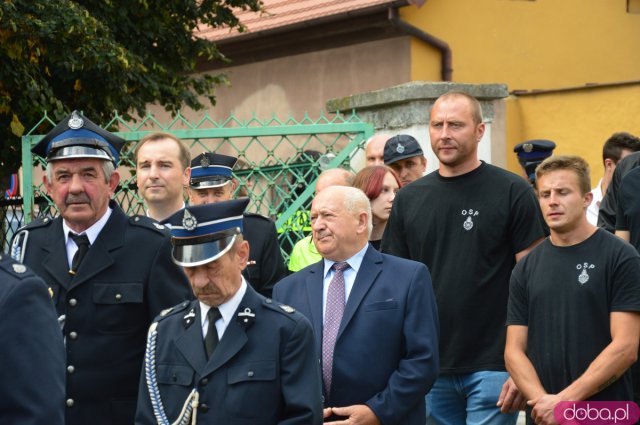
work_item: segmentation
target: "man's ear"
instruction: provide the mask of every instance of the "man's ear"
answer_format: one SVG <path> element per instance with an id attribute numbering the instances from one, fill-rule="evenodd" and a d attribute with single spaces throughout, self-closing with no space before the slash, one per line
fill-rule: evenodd
<path id="1" fill-rule="evenodd" d="M 120 181 L 120 177 L 119 173 L 116 169 L 112 174 L 109 180 L 108 187 L 109 185 L 110 194 L 113 195 Z"/>
<path id="2" fill-rule="evenodd" d="M 235 254 L 236 254 L 236 260 L 237 260 L 241 270 L 244 270 L 246 267 L 249 259 L 250 247 L 248 241 L 244 240 L 237 246 Z"/>
<path id="3" fill-rule="evenodd" d="M 45 187 L 48 195 L 51 195 L 52 187 L 52 182 L 49 181 L 47 177 L 46 172 L 43 176 L 43 184 Z"/>
<path id="4" fill-rule="evenodd" d="M 182 183 L 183 187 L 187 188 L 189 187 L 190 179 L 191 169 L 192 168 L 188 167 L 184 170 L 183 175 L 183 179 Z"/>

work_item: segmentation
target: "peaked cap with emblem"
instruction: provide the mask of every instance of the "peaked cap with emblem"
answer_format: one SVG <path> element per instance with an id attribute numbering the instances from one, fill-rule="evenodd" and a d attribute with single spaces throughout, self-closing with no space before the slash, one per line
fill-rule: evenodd
<path id="1" fill-rule="evenodd" d="M 519 162 L 525 171 L 530 182 L 535 182 L 535 170 L 538 164 L 548 157 L 551 156 L 557 144 L 550 140 L 538 139 L 536 140 L 530 140 L 519 144 L 514 147 L 514 152 L 517 154 Z"/>
<path id="2" fill-rule="evenodd" d="M 232 178 L 232 171 L 237 161 L 236 157 L 209 152 L 205 152 L 195 157 L 191 162 L 191 168 L 190 187 L 193 189 L 203 189 L 219 187 L 223 186 L 230 182 Z"/>
<path id="3" fill-rule="evenodd" d="M 229 251 L 235 240 L 237 235 L 242 233 L 243 227 L 243 214 L 249 202 L 248 198 L 201 205 L 189 206 L 177 212 L 163 222 L 170 227 L 173 261 L 180 266 L 193 267 L 208 263 L 219 258 Z"/>
<path id="4" fill-rule="evenodd" d="M 398 161 L 412 157 L 424 155 L 423 151 L 418 142 L 414 137 L 406 134 L 401 134 L 388 139 L 384 148 L 384 163 L 388 165 Z"/>
<path id="5" fill-rule="evenodd" d="M 77 111 L 73 112 L 61 121 L 32 148 L 32 153 L 44 158 L 49 162 L 62 159 L 83 158 L 96 158 L 110 161 L 117 165 L 120 151 L 125 144 L 125 140 L 101 128 Z"/>

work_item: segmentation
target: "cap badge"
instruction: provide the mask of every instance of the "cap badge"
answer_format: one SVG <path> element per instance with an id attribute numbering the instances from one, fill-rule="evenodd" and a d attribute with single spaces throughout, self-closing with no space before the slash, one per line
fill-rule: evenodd
<path id="1" fill-rule="evenodd" d="M 206 167 L 210 166 L 210 162 L 208 157 L 205 154 L 201 159 L 200 164 L 201 166 L 206 168 Z"/>
<path id="2" fill-rule="evenodd" d="M 192 231 L 196 229 L 198 223 L 194 216 L 186 209 L 185 210 L 182 222 L 182 224 L 185 230 L 190 231 Z"/>
<path id="3" fill-rule="evenodd" d="M 15 273 L 20 273 L 18 274 L 25 273 L 27 269 L 26 268 L 24 265 L 20 264 L 13 264 L 12 267 Z"/>
<path id="4" fill-rule="evenodd" d="M 396 148 L 397 153 L 401 154 L 404 153 L 405 149 L 404 145 L 398 144 Z"/>
<path id="5" fill-rule="evenodd" d="M 71 118 L 69 119 L 68 123 L 68 127 L 71 129 L 76 130 L 82 128 L 84 124 L 84 120 L 80 117 L 76 111 L 74 111 Z"/>
<path id="6" fill-rule="evenodd" d="M 528 153 L 532 151 L 533 149 L 533 144 L 529 143 L 525 143 L 523 146 L 523 150 Z"/>

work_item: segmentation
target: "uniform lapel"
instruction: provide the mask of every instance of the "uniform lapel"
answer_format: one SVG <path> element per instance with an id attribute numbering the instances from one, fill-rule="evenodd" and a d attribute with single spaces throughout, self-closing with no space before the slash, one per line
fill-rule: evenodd
<path id="1" fill-rule="evenodd" d="M 126 230 L 126 222 L 127 218 L 121 210 L 117 207 L 112 206 L 113 210 L 107 222 L 90 248 L 77 273 L 71 282 L 71 288 L 86 282 L 101 272 L 115 263 L 113 252 L 124 246 L 124 237 Z"/>
<path id="2" fill-rule="evenodd" d="M 43 266 L 55 280 L 57 284 L 66 289 L 68 288 L 70 279 L 68 261 L 66 251 L 65 241 L 62 229 L 62 219 L 58 216 L 51 225 L 50 239 L 48 239 L 48 243 L 43 244 L 41 248 L 45 253 L 43 257 Z"/>
<path id="3" fill-rule="evenodd" d="M 382 269 L 383 260 L 381 254 L 370 245 L 366 252 L 358 272 L 352 289 L 346 304 L 345 309 L 337 337 L 338 340 L 353 317 L 365 296 L 369 290 Z"/>
<path id="4" fill-rule="evenodd" d="M 309 319 L 312 323 L 315 338 L 317 355 L 321 357 L 323 318 L 322 310 L 323 300 L 323 281 L 324 261 L 319 261 L 310 271 L 305 280 L 307 298 L 310 314 Z"/>
<path id="5" fill-rule="evenodd" d="M 186 328 L 184 332 L 175 339 L 175 345 L 195 371 L 199 372 L 203 370 L 207 362 L 204 345 L 204 339 L 202 333 L 202 323 L 199 302 L 195 300 L 185 314 L 195 308 L 196 317 L 193 323 Z"/>

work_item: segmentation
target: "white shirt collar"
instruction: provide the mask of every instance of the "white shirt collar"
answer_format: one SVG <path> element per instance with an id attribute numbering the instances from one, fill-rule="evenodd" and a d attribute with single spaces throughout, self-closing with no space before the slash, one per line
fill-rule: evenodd
<path id="1" fill-rule="evenodd" d="M 354 255 L 345 261 L 356 274 L 359 270 L 365 254 L 369 246 L 368 241 L 363 248 Z M 324 259 L 324 270 L 323 277 L 326 278 L 328 273 L 331 271 L 331 267 L 337 262 L 328 259 Z"/>
<path id="2" fill-rule="evenodd" d="M 219 339 L 221 339 L 228 325 L 231 321 L 241 302 L 247 290 L 247 283 L 243 276 L 242 277 L 241 285 L 237 292 L 229 300 L 218 307 L 222 317 L 216 324 L 216 327 L 218 331 Z M 199 301 L 201 314 L 201 320 L 203 332 L 203 336 L 207 334 L 208 324 L 207 314 L 211 307 Z"/>
<path id="3" fill-rule="evenodd" d="M 109 207 L 103 216 L 90 227 L 80 234 L 86 234 L 89 240 L 92 245 L 97 238 L 99 234 L 106 224 L 113 210 Z M 69 241 L 69 232 L 76 233 L 68 225 L 65 219 L 62 223 L 64 236 L 66 245 Z"/>

